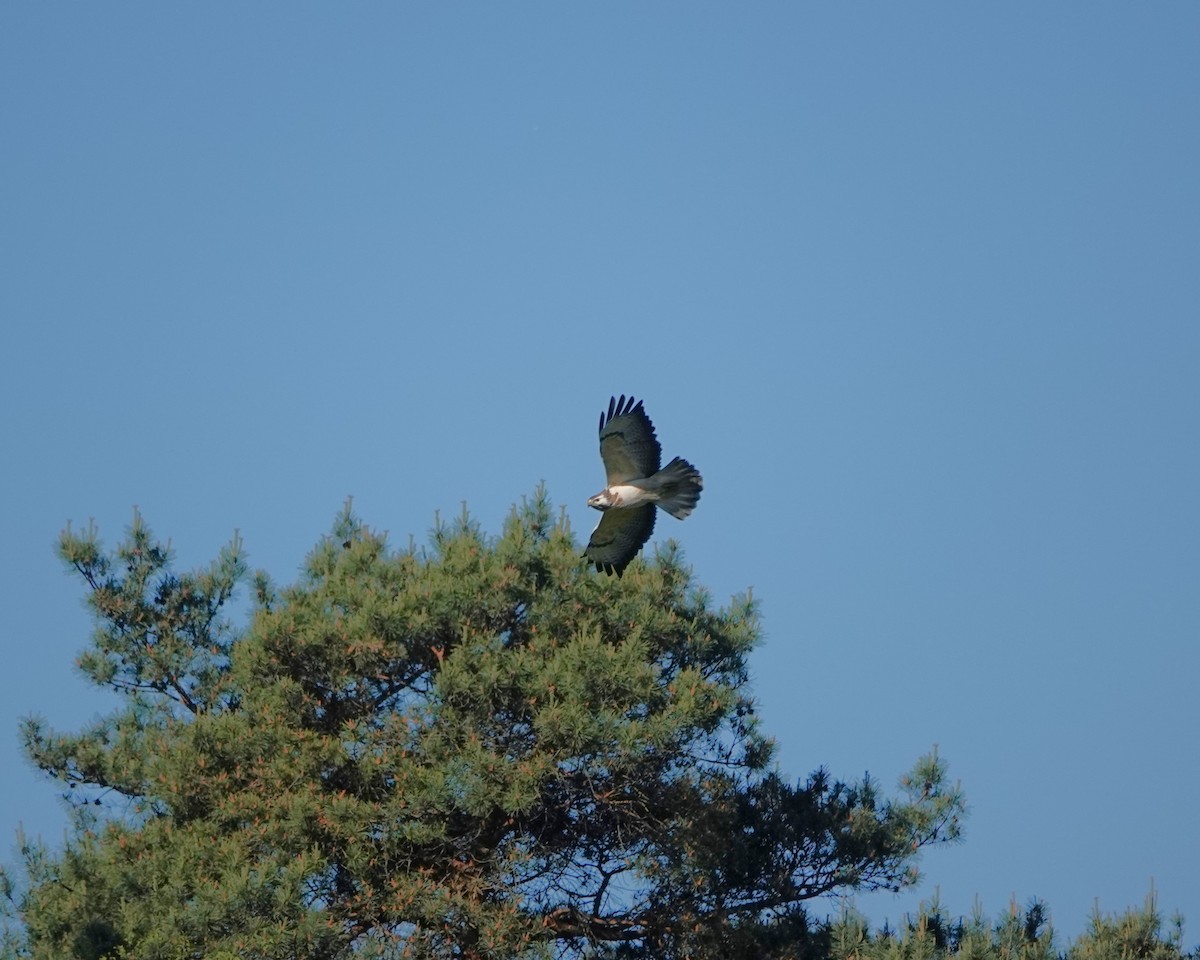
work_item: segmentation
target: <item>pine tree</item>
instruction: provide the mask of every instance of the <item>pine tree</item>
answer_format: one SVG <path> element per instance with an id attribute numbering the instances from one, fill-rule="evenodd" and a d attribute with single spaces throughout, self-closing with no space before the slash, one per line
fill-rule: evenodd
<path id="1" fill-rule="evenodd" d="M 1152 891 L 1141 909 L 1130 909 L 1115 917 L 1094 913 L 1089 928 L 1071 943 L 1058 947 L 1046 904 L 1034 898 L 1023 911 L 1013 900 L 1007 912 L 996 922 L 990 924 L 978 906 L 970 918 L 949 919 L 937 899 L 922 904 L 915 917 L 906 916 L 900 928 L 870 932 L 866 919 L 851 910 L 820 928 L 820 956 L 829 960 L 1198 960 L 1200 951 L 1183 949 L 1182 918 L 1177 915 L 1165 929 Z"/>
<path id="2" fill-rule="evenodd" d="M 1072 945 L 1064 960 L 1179 960 L 1183 956 L 1200 957 L 1200 949 L 1194 949 L 1188 954 L 1183 952 L 1183 918 L 1177 914 L 1171 920 L 1165 933 L 1162 914 L 1158 911 L 1156 895 L 1152 887 L 1141 909 L 1130 909 L 1119 915 L 1106 915 L 1101 913 L 1098 907 L 1094 910 L 1088 930 Z"/>
<path id="3" fill-rule="evenodd" d="M 61 851 L 24 841 L 21 877 L 4 881 L 12 906 L 7 952 L 11 957 L 278 958 L 792 957 L 811 952 L 817 940 L 804 904 L 829 892 L 903 887 L 916 881 L 914 860 L 923 846 L 956 839 L 964 801 L 935 754 L 920 761 L 891 800 L 870 779 L 844 784 L 821 770 L 793 785 L 772 769 L 772 744 L 759 729 L 747 683 L 747 657 L 759 637 L 755 605 L 748 595 L 716 610 L 671 545 L 618 580 L 587 572 L 569 528 L 539 491 L 490 539 L 467 515 L 435 526 L 428 547 L 393 550 L 346 508 L 309 557 L 299 583 L 277 590 L 262 574 L 251 578 L 236 537 L 207 571 L 176 575 L 169 553 L 137 515 L 122 545 L 107 555 L 94 529 L 64 532 L 58 551 L 87 584 L 97 629 L 79 665 L 88 677 L 122 696 L 112 715 L 79 733 L 57 733 L 33 719 L 22 730 L 27 754 L 61 784 L 74 812 L 70 837 Z M 235 632 L 226 612 L 236 587 L 253 579 L 256 602 L 246 628 Z"/>

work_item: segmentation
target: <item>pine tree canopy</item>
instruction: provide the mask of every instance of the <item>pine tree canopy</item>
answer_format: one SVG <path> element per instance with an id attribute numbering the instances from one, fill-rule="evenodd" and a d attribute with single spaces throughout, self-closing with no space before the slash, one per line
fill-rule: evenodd
<path id="1" fill-rule="evenodd" d="M 870 779 L 844 784 L 820 770 L 794 785 L 778 774 L 747 687 L 747 659 L 760 635 L 754 602 L 746 595 L 716 610 L 671 545 L 616 580 L 588 572 L 569 527 L 539 490 L 490 538 L 467 515 L 435 526 L 427 546 L 395 550 L 345 509 L 309 557 L 297 584 L 279 588 L 248 569 L 237 537 L 207 570 L 175 574 L 169 553 L 137 514 L 122 544 L 107 554 L 94 530 L 64 531 L 58 550 L 85 583 L 97 628 L 78 664 L 90 680 L 119 694 L 115 712 L 78 733 L 61 733 L 32 718 L 23 728 L 26 752 L 39 769 L 61 782 L 74 818 L 63 848 L 23 841 L 21 876 L 2 877 L 10 902 L 9 957 L 180 958 L 702 958 L 799 956 L 810 928 L 805 902 L 832 892 L 904 887 L 916 881 L 915 859 L 924 846 L 956 839 L 965 803 L 935 753 L 920 760 L 891 800 Z M 243 628 L 234 628 L 229 604 L 238 585 L 251 585 L 255 602 Z"/>

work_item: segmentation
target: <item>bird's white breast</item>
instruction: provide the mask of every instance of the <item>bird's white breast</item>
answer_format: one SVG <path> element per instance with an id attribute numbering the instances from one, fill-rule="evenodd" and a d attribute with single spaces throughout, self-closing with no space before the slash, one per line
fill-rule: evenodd
<path id="1" fill-rule="evenodd" d="M 613 508 L 630 508 L 654 502 L 655 498 L 651 493 L 639 487 L 627 484 L 620 484 L 609 487 L 608 492 L 614 497 Z"/>

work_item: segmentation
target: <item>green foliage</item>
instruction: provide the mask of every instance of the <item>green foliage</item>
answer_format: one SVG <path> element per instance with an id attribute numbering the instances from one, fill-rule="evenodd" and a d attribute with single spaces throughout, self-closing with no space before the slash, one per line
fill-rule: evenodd
<path id="1" fill-rule="evenodd" d="M 1044 905 L 1035 900 L 1023 912 L 1013 904 L 1008 913 L 992 925 L 978 909 L 969 920 L 948 918 L 936 900 L 930 904 L 923 904 L 916 917 L 909 917 L 898 931 L 885 929 L 871 935 L 864 917 L 849 911 L 830 926 L 829 960 L 991 960 L 1059 960 L 1054 948 L 1054 934 Z"/>
<path id="2" fill-rule="evenodd" d="M 1119 916 L 1101 914 L 1098 908 L 1094 911 L 1088 932 L 1072 945 L 1066 956 L 1066 960 L 1178 960 L 1182 955 L 1182 918 L 1176 915 L 1170 923 L 1168 932 L 1164 933 L 1162 917 L 1158 910 L 1155 895 L 1151 891 L 1141 910 L 1130 910 Z M 1193 950 L 1192 957 L 1200 955 Z"/>
<path id="3" fill-rule="evenodd" d="M 64 533 L 59 552 L 87 583 L 98 629 L 79 666 L 125 699 L 111 716 L 76 734 L 55 733 L 33 719 L 23 729 L 27 753 L 74 800 L 75 824 L 62 852 L 24 844 L 24 878 L 10 894 L 17 920 L 6 947 L 10 957 L 496 958 L 794 956 L 828 936 L 806 916 L 804 903 L 828 892 L 896 888 L 916 882 L 914 859 L 924 845 L 957 839 L 964 801 L 935 754 L 917 764 L 896 799 L 882 799 L 877 783 L 839 783 L 823 770 L 792 786 L 771 770 L 772 744 L 758 731 L 745 660 L 759 637 L 755 606 L 747 596 L 716 610 L 670 547 L 652 563 L 635 562 L 622 580 L 589 574 L 570 533 L 540 491 L 510 515 L 499 538 L 486 538 L 468 516 L 435 527 L 428 548 L 393 550 L 346 509 L 309 557 L 299 583 L 278 590 L 259 574 L 253 617 L 239 636 L 221 610 L 248 575 L 236 538 L 207 572 L 176 575 L 139 516 L 111 557 L 102 551 L 95 530 Z"/>
<path id="4" fill-rule="evenodd" d="M 831 960 L 1187 960 L 1198 955 L 1183 952 L 1181 920 L 1176 919 L 1166 934 L 1152 894 L 1140 910 L 1130 910 L 1119 916 L 1093 915 L 1090 929 L 1061 951 L 1057 946 L 1046 906 L 1035 899 L 1022 911 L 1014 902 L 999 922 L 989 923 L 978 908 L 970 919 L 949 920 L 937 901 L 923 905 L 915 918 L 907 918 L 901 929 L 870 932 L 865 918 L 849 911 L 820 931 L 817 956 Z"/>

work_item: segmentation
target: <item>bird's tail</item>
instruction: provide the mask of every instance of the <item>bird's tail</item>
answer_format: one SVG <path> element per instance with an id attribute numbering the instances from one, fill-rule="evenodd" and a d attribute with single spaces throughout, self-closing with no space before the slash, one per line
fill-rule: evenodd
<path id="1" fill-rule="evenodd" d="M 659 498 L 657 505 L 678 519 L 684 519 L 692 512 L 698 502 L 703 485 L 702 477 L 696 468 L 685 460 L 677 457 L 652 477 Z"/>

